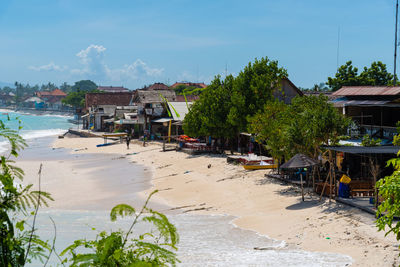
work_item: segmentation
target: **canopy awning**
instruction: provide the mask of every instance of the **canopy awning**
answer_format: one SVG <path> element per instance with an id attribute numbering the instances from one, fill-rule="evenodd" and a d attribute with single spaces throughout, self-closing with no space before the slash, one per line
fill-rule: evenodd
<path id="1" fill-rule="evenodd" d="M 103 120 L 103 122 L 112 123 L 114 122 L 114 120 L 112 117 L 111 119 L 107 119 Z"/>
<path id="2" fill-rule="evenodd" d="M 84 118 L 89 116 L 91 114 L 88 113 L 86 114 L 81 116 L 81 118 Z"/>
<path id="3" fill-rule="evenodd" d="M 153 120 L 152 121 L 152 122 L 157 123 L 161 123 L 168 122 L 174 120 L 171 118 L 161 118 Z"/>
<path id="4" fill-rule="evenodd" d="M 123 119 L 119 119 L 121 120 L 116 120 L 114 123 L 118 125 L 126 125 L 139 124 L 138 120 L 133 120 Z"/>
<path id="5" fill-rule="evenodd" d="M 396 154 L 400 151 L 400 146 L 375 146 L 371 147 L 357 146 L 334 146 L 330 147 L 328 146 L 324 146 L 324 148 L 334 151 L 335 151 L 354 154 Z"/>

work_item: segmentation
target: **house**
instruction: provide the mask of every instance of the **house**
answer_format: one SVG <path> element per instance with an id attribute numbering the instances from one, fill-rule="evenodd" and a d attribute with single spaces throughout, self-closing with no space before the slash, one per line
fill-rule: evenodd
<path id="1" fill-rule="evenodd" d="M 280 88 L 275 89 L 274 94 L 273 92 L 274 97 L 287 104 L 290 104 L 293 98 L 297 96 L 303 96 L 303 92 L 296 87 L 288 78 L 283 78 L 285 79 L 282 79 Z"/>
<path id="2" fill-rule="evenodd" d="M 87 93 L 85 96 L 85 106 L 84 111 L 86 111 L 86 114 L 82 116 L 84 128 L 99 131 L 104 131 L 109 130 L 112 125 L 107 124 L 112 124 L 115 120 L 116 111 L 118 106 L 132 106 L 132 102 L 133 92 L 116 92 L 114 93 Z M 136 108 L 132 107 L 129 111 Z"/>
<path id="3" fill-rule="evenodd" d="M 97 90 L 109 93 L 116 93 L 125 92 L 129 92 L 129 89 L 125 88 L 122 86 L 98 86 Z"/>
<path id="4" fill-rule="evenodd" d="M 368 134 L 373 137 L 385 138 L 391 140 L 396 133 L 396 124 L 400 119 L 400 86 L 345 86 L 332 94 L 334 96 L 339 97 L 332 101 L 335 107 L 339 109 L 343 114 L 353 119 L 353 120 L 357 125 L 356 133 L 361 135 Z"/>
<path id="5" fill-rule="evenodd" d="M 68 95 L 61 90 L 57 88 L 55 90 L 51 91 L 39 91 L 34 94 L 45 102 L 44 103 L 43 107 L 41 104 L 41 108 L 45 107 L 44 108 L 52 110 L 62 110 L 63 108 L 62 99 L 63 99 Z"/>
<path id="6" fill-rule="evenodd" d="M 176 101 L 176 95 L 174 90 L 169 89 L 169 87 L 164 84 L 160 83 L 156 83 L 146 88 L 137 90 L 134 93 L 132 102 L 137 106 L 138 115 L 137 119 L 141 125 L 141 129 L 138 131 L 145 130 L 151 132 L 149 133 L 159 132 L 157 128 L 152 129 L 153 122 L 157 123 L 156 119 L 159 119 L 163 117 L 167 117 L 166 101 L 171 102 Z"/>

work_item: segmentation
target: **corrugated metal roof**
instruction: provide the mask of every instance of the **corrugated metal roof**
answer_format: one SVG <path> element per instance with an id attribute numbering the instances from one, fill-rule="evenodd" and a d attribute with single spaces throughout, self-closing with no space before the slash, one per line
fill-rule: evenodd
<path id="1" fill-rule="evenodd" d="M 367 105 L 372 106 L 378 106 L 387 104 L 391 102 L 392 101 L 386 100 L 379 101 L 375 100 L 336 100 L 332 101 L 334 107 L 353 106 Z"/>
<path id="2" fill-rule="evenodd" d="M 400 95 L 400 86 L 392 87 L 394 86 L 343 86 L 342 88 L 332 94 L 334 96 L 349 96 L 353 95 L 353 96 L 357 95 L 361 96 L 376 95 Z"/>
<path id="3" fill-rule="evenodd" d="M 372 147 L 354 146 L 339 146 L 333 147 L 325 146 L 324 148 L 331 150 L 336 151 L 347 153 L 358 154 L 396 154 L 400 150 L 400 146 L 376 146 Z"/>
<path id="4" fill-rule="evenodd" d="M 189 106 L 189 108 L 192 104 L 192 102 L 188 102 L 186 105 L 186 102 L 168 102 L 168 104 L 169 108 L 174 120 L 177 121 L 183 121 L 186 115 L 189 111 L 187 106 Z M 175 108 L 175 112 L 174 110 Z"/>

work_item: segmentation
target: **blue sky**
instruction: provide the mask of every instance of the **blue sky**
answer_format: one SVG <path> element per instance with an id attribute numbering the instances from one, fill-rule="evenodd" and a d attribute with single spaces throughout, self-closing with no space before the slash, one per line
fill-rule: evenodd
<path id="1" fill-rule="evenodd" d="M 340 26 L 339 66 L 349 59 L 360 69 L 376 60 L 384 61 L 392 72 L 393 66 L 395 0 L 314 0 L 210 1 L 206 0 L 198 1 L 172 0 L 166 1 L 124 0 L 44 0 L 38 1 L 0 0 L 0 82 L 12 82 L 16 81 L 33 84 L 52 82 L 59 84 L 65 81 L 69 83 L 82 79 L 91 79 L 101 85 L 123 85 L 131 89 L 155 82 L 173 83 L 181 80 L 208 82 L 217 74 L 225 75 L 225 69 L 235 75 L 250 61 L 265 56 L 275 60 L 288 70 L 289 78 L 299 87 L 311 87 L 314 83 L 325 82 L 328 76 L 333 76 L 337 66 L 337 47 L 338 29 Z"/>

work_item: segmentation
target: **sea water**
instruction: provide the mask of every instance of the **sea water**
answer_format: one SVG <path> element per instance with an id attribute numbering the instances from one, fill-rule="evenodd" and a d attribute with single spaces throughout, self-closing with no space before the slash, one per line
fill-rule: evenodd
<path id="1" fill-rule="evenodd" d="M 349 266 L 353 260 L 348 256 L 339 254 L 288 249 L 282 241 L 276 240 L 260 235 L 253 231 L 244 230 L 234 226 L 231 222 L 235 217 L 222 215 L 174 214 L 169 214 L 168 217 L 176 227 L 180 237 L 180 241 L 178 245 L 178 258 L 181 262 L 179 266 L 272 266 L 276 267 L 287 266 L 326 266 L 330 267 L 337 266 Z M 70 211 L 52 210 L 41 212 L 38 221 L 39 235 L 51 241 L 54 237 L 55 231 L 51 224 L 50 217 L 57 223 L 56 248 L 58 253 L 72 243 L 76 239 L 86 238 L 90 240 L 95 238 L 97 233 L 103 230 L 114 231 L 121 229 L 127 231 L 133 219 L 125 218 L 111 223 L 108 211 Z M 133 236 L 149 231 L 150 227 L 142 222 L 135 227 Z M 53 255 L 50 260 L 51 266 L 59 265 L 59 260 Z M 29 266 L 42 266 L 38 262 Z M 256 251 L 255 247 L 264 249 Z"/>
<path id="2" fill-rule="evenodd" d="M 73 118 L 69 116 L 53 115 L 36 115 L 25 113 L 13 112 L 5 110 L 0 110 L 0 120 L 8 127 L 14 130 L 18 130 L 21 136 L 29 143 L 33 140 L 37 138 L 52 136 L 56 136 L 60 134 L 64 133 L 70 128 L 75 126 L 68 121 Z M 9 148 L 8 143 L 4 139 L 0 139 L 0 154 L 4 154 Z M 19 130 L 19 126 L 23 127 Z"/>
<path id="3" fill-rule="evenodd" d="M 181 266 L 348 266 L 353 260 L 348 256 L 339 254 L 288 249 L 283 241 L 275 240 L 252 231 L 240 229 L 231 223 L 234 217 L 222 215 L 200 215 L 187 213 L 185 214 L 168 214 L 168 218 L 174 223 L 180 236 L 180 241 L 178 245 L 178 256 Z M 50 217 L 56 222 L 56 248 L 58 253 L 77 239 L 86 238 L 95 238 L 98 231 L 107 230 L 128 229 L 131 221 L 125 218 L 117 222 L 110 222 L 108 210 L 60 210 L 48 208 L 40 210 L 37 219 L 37 232 L 42 239 L 52 242 L 55 232 Z M 22 126 L 20 133 L 27 141 L 29 145 L 29 159 L 33 155 L 41 159 L 65 157 L 50 153 L 61 153 L 45 147 L 51 136 L 56 136 L 63 133 L 73 125 L 68 122 L 69 117 L 48 115 L 42 116 L 10 112 L 0 114 L 0 119 L 13 129 L 18 129 L 18 118 Z M 136 235 L 150 230 L 149 225 L 139 224 L 135 230 Z M 53 253 L 47 266 L 56 266 L 61 265 Z M 7 149 L 7 143 L 0 141 L 0 150 L 4 153 Z M 27 266 L 43 266 L 41 262 L 35 261 Z M 137 166 L 132 166 L 132 171 L 137 171 Z M 264 249 L 255 251 L 256 247 Z"/>

